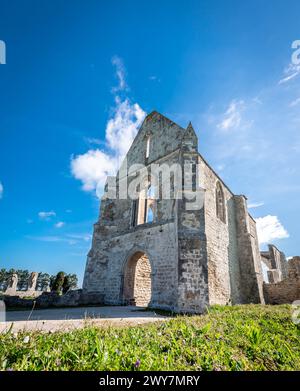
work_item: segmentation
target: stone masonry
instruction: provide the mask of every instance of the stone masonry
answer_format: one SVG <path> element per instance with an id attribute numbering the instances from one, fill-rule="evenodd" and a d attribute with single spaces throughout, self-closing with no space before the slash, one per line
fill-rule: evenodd
<path id="1" fill-rule="evenodd" d="M 286 264 L 286 276 L 279 280 L 279 279 L 275 282 L 271 281 L 268 283 L 264 282 L 264 291 L 266 302 L 270 304 L 275 304 L 292 303 L 295 301 L 300 300 L 300 257 L 296 256 L 289 260 Z"/>
<path id="2" fill-rule="evenodd" d="M 126 156 L 126 166 L 122 164 L 116 177 L 109 177 L 101 202 L 99 219 L 94 226 L 92 246 L 87 259 L 82 294 L 87 302 L 91 296 L 106 304 L 132 304 L 173 310 L 179 312 L 191 312 L 202 313 L 209 304 L 264 303 L 262 270 L 255 221 L 248 213 L 246 196 L 234 194 L 198 152 L 198 139 L 191 124 L 185 129 L 181 127 L 157 112 L 152 112 L 145 119 Z M 191 168 L 190 174 L 185 174 L 181 181 L 183 190 L 190 194 L 201 189 L 203 196 L 203 202 L 199 208 L 190 208 L 186 197 L 166 197 L 162 196 L 164 179 L 160 174 L 156 180 L 147 174 L 144 183 L 136 188 L 137 199 L 120 197 L 122 185 L 126 181 L 129 188 L 139 171 L 138 164 L 149 169 L 153 163 L 171 168 L 175 164 L 183 168 L 188 164 Z M 171 176 L 170 192 L 176 193 L 177 172 Z M 116 185 L 116 197 L 109 196 L 108 187 L 113 181 Z M 155 198 L 148 193 L 153 184 L 160 195 Z"/>

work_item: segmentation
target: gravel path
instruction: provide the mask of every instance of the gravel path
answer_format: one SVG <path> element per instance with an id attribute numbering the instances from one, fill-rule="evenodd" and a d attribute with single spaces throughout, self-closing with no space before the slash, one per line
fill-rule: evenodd
<path id="1" fill-rule="evenodd" d="M 139 311 L 139 308 L 130 306 L 107 306 L 105 307 L 83 307 L 69 308 L 39 309 L 35 310 L 30 314 L 31 311 L 10 311 L 6 312 L 6 322 L 0 322 L 0 332 L 6 332 L 12 327 L 12 332 L 27 331 L 42 331 L 46 332 L 63 331 L 68 331 L 89 326 L 105 327 L 112 326 L 130 326 L 165 320 L 167 318 L 157 314 L 153 311 Z"/>

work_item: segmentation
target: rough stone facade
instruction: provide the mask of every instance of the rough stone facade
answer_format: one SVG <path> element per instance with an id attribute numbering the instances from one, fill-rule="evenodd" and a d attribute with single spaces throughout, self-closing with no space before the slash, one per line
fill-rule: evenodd
<path id="1" fill-rule="evenodd" d="M 157 112 L 152 112 L 145 119 L 126 157 L 126 168 L 123 162 L 116 177 L 108 177 L 108 184 L 116 181 L 116 197 L 108 196 L 106 192 L 101 201 L 100 216 L 94 227 L 92 247 L 88 255 L 83 285 L 83 295 L 97 297 L 107 304 L 125 304 L 132 303 L 183 312 L 203 312 L 209 304 L 263 303 L 263 281 L 260 256 L 255 222 L 248 212 L 246 197 L 232 192 L 198 152 L 198 139 L 190 123 L 186 130 Z M 144 165 L 148 171 L 153 163 L 170 167 L 175 164 L 183 168 L 188 164 L 191 168 L 190 173 L 185 174 L 181 183 L 187 193 L 202 189 L 204 203 L 199 208 L 193 209 L 189 207 L 190 201 L 183 197 L 164 197 L 162 187 L 163 177 L 156 183 L 159 197 L 154 199 L 146 190 L 152 186 L 152 178 L 147 176 L 147 187 L 140 186 L 137 190 L 138 194 L 138 201 L 130 198 L 120 199 L 121 185 L 126 181 L 129 187 L 133 183 L 138 164 Z M 176 173 L 171 178 L 171 192 L 175 193 Z"/>
<path id="2" fill-rule="evenodd" d="M 264 264 L 268 270 L 267 269 L 268 283 L 275 283 L 280 281 L 288 277 L 287 270 L 287 263 L 286 259 L 285 254 L 281 251 L 275 246 L 269 243 L 268 247 L 268 251 L 261 251 L 261 260 Z"/>
<path id="3" fill-rule="evenodd" d="M 11 275 L 7 282 L 7 286 L 4 292 L 3 293 L 7 296 L 16 296 L 21 298 L 30 296 L 35 297 L 41 296 L 43 292 L 47 292 L 51 289 L 47 286 L 43 287 L 43 291 L 37 291 L 36 288 L 38 276 L 38 272 L 31 272 L 30 276 L 29 277 L 26 290 L 18 290 L 18 275 L 15 273 Z"/>
<path id="4" fill-rule="evenodd" d="M 275 282 L 271 281 L 268 283 L 264 282 L 264 291 L 266 303 L 271 304 L 275 304 L 292 303 L 295 301 L 300 300 L 300 257 L 294 257 L 287 262 L 286 263 L 286 276 L 280 280 L 279 279 Z M 280 275 L 280 269 L 278 274 L 277 272 L 277 276 Z"/>

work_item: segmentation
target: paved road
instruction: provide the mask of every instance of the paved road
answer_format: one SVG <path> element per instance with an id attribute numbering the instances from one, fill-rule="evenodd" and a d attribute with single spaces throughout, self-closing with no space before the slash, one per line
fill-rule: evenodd
<path id="1" fill-rule="evenodd" d="M 48 332 L 62 330 L 70 330 L 84 327 L 88 325 L 93 325 L 99 327 L 103 327 L 111 325 L 120 326 L 128 326 L 164 320 L 166 317 L 158 315 L 153 311 L 139 311 L 139 308 L 131 306 L 108 306 L 106 307 L 86 307 L 68 308 L 46 309 L 38 309 L 31 312 L 27 310 L 17 311 L 8 311 L 6 314 L 6 322 L 0 322 L 0 332 L 6 332 L 12 325 L 12 331 L 16 332 L 24 330 L 28 330 L 33 331 L 38 330 Z"/>

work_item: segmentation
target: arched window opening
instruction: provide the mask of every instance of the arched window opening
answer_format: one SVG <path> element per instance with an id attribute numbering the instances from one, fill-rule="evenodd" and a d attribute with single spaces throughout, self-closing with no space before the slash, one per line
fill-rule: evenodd
<path id="1" fill-rule="evenodd" d="M 147 209 L 147 217 L 146 222 L 149 223 L 153 222 L 154 215 L 153 214 L 153 208 L 152 210 L 153 206 L 151 204 Z"/>
<path id="2" fill-rule="evenodd" d="M 147 194 L 147 198 L 150 199 L 155 199 L 156 195 L 156 188 L 155 186 L 150 184 L 148 188 Z"/>
<path id="3" fill-rule="evenodd" d="M 144 222 L 150 223 L 154 221 L 155 208 L 156 202 L 156 186 L 152 185 L 150 180 L 148 183 L 148 185 L 147 196 L 145 209 L 146 215 L 145 213 L 146 221 Z"/>
<path id="4" fill-rule="evenodd" d="M 222 222 L 226 223 L 226 212 L 224 195 L 222 187 L 220 183 L 218 182 L 217 181 L 216 190 L 216 212 L 217 216 Z"/>
<path id="5" fill-rule="evenodd" d="M 132 203 L 131 222 L 131 226 L 135 226 L 146 223 L 152 223 L 155 219 L 156 195 L 156 187 L 153 185 L 151 185 L 151 180 L 147 179 L 144 187 L 139 193 L 138 199 L 133 201 Z"/>

